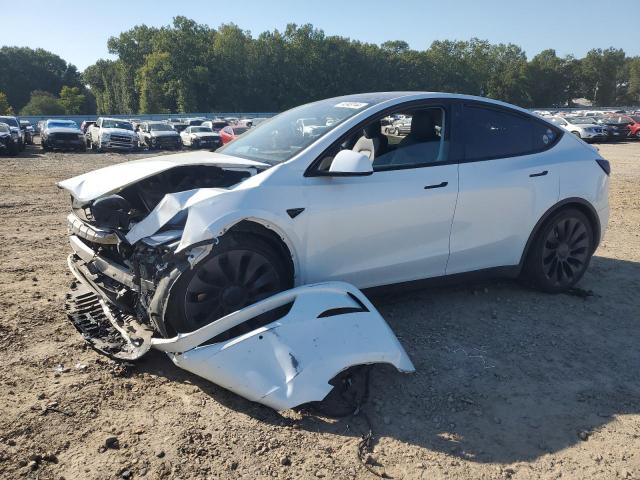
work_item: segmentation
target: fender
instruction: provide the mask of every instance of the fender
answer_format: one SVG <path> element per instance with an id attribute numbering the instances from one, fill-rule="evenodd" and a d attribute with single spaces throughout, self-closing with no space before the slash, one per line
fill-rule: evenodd
<path id="1" fill-rule="evenodd" d="M 525 262 L 531 245 L 537 234 L 549 217 L 561 209 L 568 206 L 576 206 L 584 212 L 592 223 L 596 240 L 593 251 L 596 250 L 601 238 L 601 226 L 599 217 L 593 205 L 585 199 L 578 197 L 569 197 L 558 202 L 551 207 L 543 214 L 534 227 L 526 243 L 518 266 L 521 271 Z"/>
<path id="2" fill-rule="evenodd" d="M 200 188 L 166 195 L 150 214 L 132 228 L 125 237 L 131 245 L 155 233 L 181 212 L 187 211 L 187 218 L 179 245 L 174 252 L 177 253 L 208 242 L 212 242 L 238 223 L 245 220 L 258 223 L 273 231 L 282 239 L 291 254 L 295 273 L 299 272 L 299 259 L 297 245 L 301 245 L 299 238 L 295 235 L 293 225 L 294 220 L 283 210 L 281 216 L 269 210 L 255 207 L 250 194 L 251 189 L 230 190 L 215 188 Z"/>

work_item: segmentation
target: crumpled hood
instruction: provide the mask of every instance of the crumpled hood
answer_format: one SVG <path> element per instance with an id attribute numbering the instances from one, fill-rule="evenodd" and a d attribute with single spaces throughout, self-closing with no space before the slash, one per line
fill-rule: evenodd
<path id="1" fill-rule="evenodd" d="M 132 184 L 172 168 L 188 165 L 209 165 L 221 167 L 245 167 L 268 168 L 268 164 L 206 151 L 198 151 L 178 154 L 158 156 L 140 160 L 126 162 L 110 166 L 83 174 L 57 183 L 57 186 L 70 192 L 76 200 L 83 204 L 105 195 L 115 193 Z"/>

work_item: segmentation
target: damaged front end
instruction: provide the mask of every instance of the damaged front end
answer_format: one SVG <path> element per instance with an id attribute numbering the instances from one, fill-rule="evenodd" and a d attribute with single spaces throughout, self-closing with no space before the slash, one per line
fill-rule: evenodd
<path id="1" fill-rule="evenodd" d="M 171 295 L 183 274 L 194 273 L 200 265 L 210 263 L 210 255 L 220 251 L 228 234 L 220 236 L 217 225 L 207 230 L 213 200 L 219 211 L 229 212 L 233 188 L 269 166 L 252 162 L 210 165 L 159 159 L 146 164 L 130 162 L 61 182 L 59 186 L 72 194 L 72 212 L 67 219 L 72 251 L 67 263 L 76 279 L 67 295 L 66 308 L 69 319 L 94 349 L 114 359 L 136 360 L 153 348 L 166 352 L 176 365 L 252 400 L 280 410 L 323 399 L 332 388 L 331 379 L 351 366 L 375 363 L 389 363 L 405 373 L 415 370 L 406 353 L 384 320 L 362 293 L 351 285 L 338 282 L 304 286 L 241 301 L 237 305 L 187 331 L 176 327 L 173 305 L 175 296 L 184 298 L 185 293 Z M 197 215 L 191 215 L 194 204 L 198 208 Z M 127 178 L 114 179 L 116 173 Z"/>
<path id="2" fill-rule="evenodd" d="M 88 340 L 98 331 L 106 332 L 102 320 L 107 319 L 124 340 L 124 345 L 113 331 L 105 337 L 116 340 L 111 342 L 98 341 L 91 344 L 101 352 L 118 359 L 134 360 L 149 350 L 149 332 L 165 337 L 176 334 L 164 321 L 166 304 L 171 285 L 181 272 L 191 267 L 192 263 L 211 249 L 211 245 L 196 246 L 176 253 L 183 234 L 187 213 L 185 209 L 177 209 L 147 236 L 131 241 L 127 238 L 162 203 L 171 198 L 189 198 L 204 191 L 211 197 L 247 179 L 259 171 L 257 166 L 177 165 L 164 163 L 154 174 L 155 163 L 135 170 L 129 165 L 118 182 L 114 181 L 115 174 L 101 175 L 99 171 L 62 182 L 58 185 L 72 193 L 72 211 L 66 218 L 72 252 L 67 264 L 81 286 L 72 289 L 67 298 L 67 310 L 72 321 Z"/>

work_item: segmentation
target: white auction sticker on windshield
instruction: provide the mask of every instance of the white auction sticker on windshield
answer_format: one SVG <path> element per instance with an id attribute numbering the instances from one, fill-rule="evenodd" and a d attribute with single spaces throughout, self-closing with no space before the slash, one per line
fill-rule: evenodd
<path id="1" fill-rule="evenodd" d="M 368 103 L 356 102 L 342 102 L 337 104 L 336 103 L 335 107 L 340 108 L 359 109 L 364 107 L 368 105 Z"/>

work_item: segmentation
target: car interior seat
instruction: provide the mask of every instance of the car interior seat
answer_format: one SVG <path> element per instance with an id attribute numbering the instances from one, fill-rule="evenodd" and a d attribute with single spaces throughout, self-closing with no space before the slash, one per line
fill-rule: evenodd
<path id="1" fill-rule="evenodd" d="M 380 121 L 376 121 L 363 128 L 363 134 L 356 142 L 352 149 L 353 151 L 364 154 L 372 161 L 386 152 L 388 147 L 388 140 L 386 136 L 382 134 Z"/>

